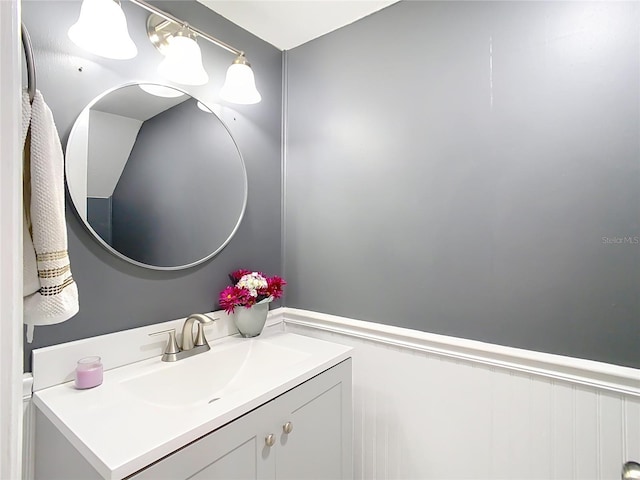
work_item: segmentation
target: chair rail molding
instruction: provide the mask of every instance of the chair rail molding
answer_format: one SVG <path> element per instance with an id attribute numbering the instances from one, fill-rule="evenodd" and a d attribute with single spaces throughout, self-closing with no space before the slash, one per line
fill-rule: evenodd
<path id="1" fill-rule="evenodd" d="M 367 340 L 377 343 L 394 346 L 506 369 L 546 377 L 634 396 L 640 398 L 640 370 L 632 368 L 588 360 L 509 347 L 472 340 L 429 333 L 415 330 L 293 308 L 285 308 L 283 312 L 284 325 L 296 325 Z"/>

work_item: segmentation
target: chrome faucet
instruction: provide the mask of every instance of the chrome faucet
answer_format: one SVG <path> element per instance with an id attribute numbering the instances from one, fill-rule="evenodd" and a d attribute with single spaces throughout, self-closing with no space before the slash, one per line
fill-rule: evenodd
<path id="1" fill-rule="evenodd" d="M 210 347 L 204 334 L 203 326 L 211 323 L 218 318 L 213 319 L 203 314 L 192 314 L 187 317 L 184 323 L 182 331 L 181 347 L 178 346 L 175 335 L 175 329 L 164 330 L 148 334 L 151 336 L 169 333 L 169 339 L 161 359 L 166 362 L 174 362 L 210 350 Z M 193 329 L 193 324 L 197 324 L 197 330 L 194 336 Z"/>
<path id="2" fill-rule="evenodd" d="M 212 319 L 203 314 L 192 314 L 187 317 L 183 326 L 182 335 L 182 351 L 188 351 L 196 347 L 200 347 L 205 346 L 207 351 L 210 348 L 203 332 L 203 326 L 214 322 Z M 195 338 L 193 332 L 193 326 L 196 321 L 197 323 L 197 332 Z"/>

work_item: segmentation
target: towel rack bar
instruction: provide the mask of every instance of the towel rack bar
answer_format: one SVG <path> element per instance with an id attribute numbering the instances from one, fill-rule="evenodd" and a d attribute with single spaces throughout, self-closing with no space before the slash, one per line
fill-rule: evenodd
<path id="1" fill-rule="evenodd" d="M 22 42 L 25 54 L 27 70 L 27 81 L 29 98 L 32 101 L 35 95 L 36 89 L 36 74 L 34 58 L 32 45 L 30 36 L 24 23 L 22 21 L 21 26 L 21 30 Z"/>

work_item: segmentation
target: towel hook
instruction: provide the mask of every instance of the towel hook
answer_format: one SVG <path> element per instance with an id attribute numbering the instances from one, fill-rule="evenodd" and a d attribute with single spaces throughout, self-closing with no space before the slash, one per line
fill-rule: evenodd
<path id="1" fill-rule="evenodd" d="M 24 48 L 27 71 L 27 81 L 29 98 L 32 102 L 35 95 L 36 89 L 36 73 L 31 38 L 25 25 L 22 21 L 21 26 L 21 32 L 23 48 Z"/>

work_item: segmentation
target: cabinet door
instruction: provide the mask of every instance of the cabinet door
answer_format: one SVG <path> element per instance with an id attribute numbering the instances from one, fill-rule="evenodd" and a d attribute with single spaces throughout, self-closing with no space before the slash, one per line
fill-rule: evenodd
<path id="1" fill-rule="evenodd" d="M 351 375 L 351 361 L 350 359 L 292 390 L 282 397 L 284 411 L 280 418 L 278 448 L 276 452 L 276 479 L 281 480 L 346 480 L 352 478 Z M 286 423 L 292 430 L 289 434 L 284 432 Z"/>
<path id="2" fill-rule="evenodd" d="M 266 446 L 265 438 L 270 432 L 268 427 L 274 423 L 269 421 L 271 405 L 267 404 L 177 451 L 131 477 L 136 480 L 223 480 L 273 480 L 275 475 L 273 447 Z"/>

